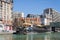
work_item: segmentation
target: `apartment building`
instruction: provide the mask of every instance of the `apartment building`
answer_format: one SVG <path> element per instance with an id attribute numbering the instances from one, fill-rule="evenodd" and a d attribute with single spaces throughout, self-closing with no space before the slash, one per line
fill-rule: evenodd
<path id="1" fill-rule="evenodd" d="M 21 26 L 23 21 L 21 21 L 24 17 L 24 13 L 22 12 L 13 12 L 12 17 L 12 23 L 15 29 L 16 26 Z"/>
<path id="2" fill-rule="evenodd" d="M 12 25 L 11 20 L 12 22 L 12 16 L 13 4 L 13 0 L 0 0 L 0 21 L 2 21 L 2 23 L 8 25 Z"/>
<path id="3" fill-rule="evenodd" d="M 24 18 L 25 22 L 26 23 L 36 25 L 40 25 L 41 24 L 40 21 L 41 23 L 40 19 L 41 18 Z"/>
<path id="4" fill-rule="evenodd" d="M 23 17 L 24 17 L 24 13 L 22 12 L 13 12 L 12 17 L 12 19 Z"/>
<path id="5" fill-rule="evenodd" d="M 44 19 L 44 25 L 50 25 L 51 22 L 60 22 L 60 13 L 57 11 L 51 8 L 46 8 L 48 9 L 45 9 L 43 13 Z"/>
<path id="6" fill-rule="evenodd" d="M 28 14 L 27 17 L 32 18 L 40 18 L 40 15 L 36 14 L 38 15 L 32 14 Z"/>
<path id="7" fill-rule="evenodd" d="M 40 18 L 33 18 L 23 17 L 25 18 L 21 17 L 19 19 L 18 17 L 14 23 L 14 25 L 21 26 L 28 27 L 32 25 L 36 26 L 41 25 L 40 21 L 41 23 Z"/>
<path id="8" fill-rule="evenodd" d="M 29 23 L 30 21 L 30 24 L 33 24 L 37 26 L 37 25 L 41 25 L 42 24 L 40 15 L 30 14 L 28 14 L 26 18 L 27 22 Z"/>

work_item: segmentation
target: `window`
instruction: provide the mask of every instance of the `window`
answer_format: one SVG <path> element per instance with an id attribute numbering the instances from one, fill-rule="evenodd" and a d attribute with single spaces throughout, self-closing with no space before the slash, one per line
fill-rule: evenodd
<path id="1" fill-rule="evenodd" d="M 3 1 L 8 2 L 10 0 L 5 0 Z"/>
<path id="2" fill-rule="evenodd" d="M 4 26 L 0 25 L 1 28 Z"/>

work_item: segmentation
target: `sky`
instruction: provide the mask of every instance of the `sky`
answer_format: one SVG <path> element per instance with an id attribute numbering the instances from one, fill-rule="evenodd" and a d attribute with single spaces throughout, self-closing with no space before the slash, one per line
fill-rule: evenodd
<path id="1" fill-rule="evenodd" d="M 48 8 L 52 8 L 58 11 L 59 13 L 60 11 L 60 0 L 12 0 L 14 1 L 13 6 L 13 11 L 23 12 L 25 16 L 28 14 L 38 14 L 38 15 L 42 14 L 44 9 Z"/>

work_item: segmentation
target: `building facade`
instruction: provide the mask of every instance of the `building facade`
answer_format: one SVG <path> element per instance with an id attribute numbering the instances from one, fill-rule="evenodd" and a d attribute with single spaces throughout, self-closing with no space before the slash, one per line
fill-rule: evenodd
<path id="1" fill-rule="evenodd" d="M 50 25 L 51 22 L 60 22 L 60 13 L 57 11 L 51 8 L 46 8 L 48 9 L 45 9 L 43 13 L 44 15 L 43 14 L 44 18 L 44 25 Z"/>
<path id="2" fill-rule="evenodd" d="M 38 15 L 33 14 L 29 14 L 28 13 L 27 18 L 33 18 L 31 19 L 38 18 L 40 19 L 41 22 L 41 18 L 40 15 L 36 14 Z"/>
<path id="3" fill-rule="evenodd" d="M 24 17 L 24 13 L 22 12 L 13 12 L 12 17 L 12 19 L 23 17 Z"/>
<path id="4" fill-rule="evenodd" d="M 13 12 L 12 17 L 12 19 L 13 29 L 16 29 L 16 27 L 21 26 L 22 26 L 24 15 L 24 13 L 22 12 Z"/>
<path id="5" fill-rule="evenodd" d="M 30 24 L 37 25 L 41 25 L 41 23 L 39 22 L 41 22 L 40 18 L 24 18 L 25 23 Z"/>
<path id="6" fill-rule="evenodd" d="M 40 21 L 41 25 L 44 25 L 44 19 L 43 15 L 39 15 L 40 17 L 41 23 Z"/>
<path id="7" fill-rule="evenodd" d="M 27 17 L 32 18 L 40 18 L 40 15 L 28 14 Z"/>
<path id="8" fill-rule="evenodd" d="M 40 23 L 40 21 L 41 23 L 40 18 L 33 18 L 23 17 L 25 18 L 21 17 L 19 18 L 17 18 L 16 21 L 15 20 L 13 27 L 14 25 L 18 27 L 18 26 L 23 27 L 28 27 L 32 25 L 37 26 L 42 24 Z"/>
<path id="9" fill-rule="evenodd" d="M 0 21 L 2 21 L 2 23 L 8 25 L 12 25 L 11 20 L 12 22 L 12 16 L 13 4 L 13 0 L 0 0 Z"/>

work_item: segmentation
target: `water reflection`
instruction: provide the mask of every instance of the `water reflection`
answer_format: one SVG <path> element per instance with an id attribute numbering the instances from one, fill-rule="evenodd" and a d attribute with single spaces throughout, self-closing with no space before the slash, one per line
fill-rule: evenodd
<path id="1" fill-rule="evenodd" d="M 13 40 L 12 35 L 0 35 L 0 40 Z"/>
<path id="2" fill-rule="evenodd" d="M 27 40 L 60 40 L 60 33 L 42 33 L 38 34 L 33 34 L 27 35 Z"/>
<path id="3" fill-rule="evenodd" d="M 51 33 L 50 33 L 46 35 L 45 34 L 44 40 L 51 40 Z"/>
<path id="4" fill-rule="evenodd" d="M 60 40 L 60 33 L 46 33 L 34 34 L 30 33 L 32 34 L 24 35 L 0 35 L 0 40 Z"/>
<path id="5" fill-rule="evenodd" d="M 58 33 L 49 33 L 46 35 L 45 36 L 44 40 L 60 40 L 60 33 L 56 32 Z"/>

